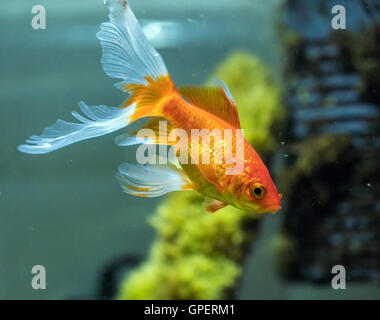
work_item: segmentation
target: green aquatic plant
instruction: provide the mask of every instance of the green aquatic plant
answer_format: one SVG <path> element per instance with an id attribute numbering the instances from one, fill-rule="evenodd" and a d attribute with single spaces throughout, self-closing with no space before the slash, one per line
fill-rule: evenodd
<path id="1" fill-rule="evenodd" d="M 227 207 L 212 215 L 205 213 L 202 207 L 202 197 L 194 192 L 179 192 L 170 194 L 159 206 L 155 214 L 150 218 L 150 222 L 157 231 L 157 239 L 151 249 L 149 259 L 136 271 L 131 274 L 121 287 L 121 298 L 126 299 L 218 299 L 223 298 L 224 290 L 233 287 L 241 272 L 239 263 L 244 256 L 244 252 L 251 241 L 256 229 L 256 216 L 242 212 L 232 207 Z"/>
<path id="2" fill-rule="evenodd" d="M 157 230 L 157 237 L 150 250 L 148 258 L 141 266 L 127 275 L 120 286 L 119 299 L 221 299 L 234 297 L 238 280 L 242 272 L 241 264 L 256 235 L 258 223 L 257 215 L 241 211 L 233 207 L 228 206 L 211 215 L 204 210 L 202 205 L 203 197 L 195 192 L 176 192 L 170 194 L 163 200 L 149 220 L 150 224 Z M 266 66 L 256 57 L 249 53 L 239 51 L 232 54 L 218 66 L 211 79 L 215 77 L 223 79 L 229 87 L 237 103 L 242 126 L 245 130 L 245 137 L 261 155 L 268 155 L 275 146 L 275 138 L 271 130 L 274 123 L 280 120 L 284 113 L 281 105 L 279 88 L 274 83 Z"/>

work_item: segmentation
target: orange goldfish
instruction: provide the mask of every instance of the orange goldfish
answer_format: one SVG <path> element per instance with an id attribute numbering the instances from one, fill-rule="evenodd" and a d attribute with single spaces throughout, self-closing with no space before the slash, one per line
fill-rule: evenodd
<path id="1" fill-rule="evenodd" d="M 211 213 L 229 205 L 251 212 L 259 213 L 276 212 L 281 209 L 281 194 L 278 193 L 267 169 L 260 157 L 243 137 L 236 105 L 232 95 L 223 81 L 218 81 L 215 87 L 188 86 L 177 88 L 173 82 L 160 55 L 148 41 L 130 7 L 126 0 L 105 0 L 110 11 L 109 21 L 102 24 L 97 36 L 101 43 L 103 53 L 101 62 L 106 75 L 122 80 L 115 85 L 130 95 L 120 107 L 96 106 L 88 106 L 82 101 L 78 105 L 86 117 L 74 111 L 73 116 L 81 122 L 73 123 L 59 120 L 53 125 L 44 129 L 40 136 L 32 136 L 22 145 L 17 148 L 24 153 L 39 154 L 50 152 L 79 141 L 107 134 L 128 126 L 138 119 L 149 117 L 147 121 L 138 132 L 125 134 L 116 138 L 117 144 L 121 146 L 139 144 L 148 148 L 152 146 L 171 146 L 172 155 L 167 162 L 160 158 L 155 162 L 147 161 L 137 164 L 124 163 L 119 168 L 118 176 L 125 192 L 136 196 L 153 197 L 169 192 L 180 190 L 195 190 L 205 196 L 204 208 Z"/>

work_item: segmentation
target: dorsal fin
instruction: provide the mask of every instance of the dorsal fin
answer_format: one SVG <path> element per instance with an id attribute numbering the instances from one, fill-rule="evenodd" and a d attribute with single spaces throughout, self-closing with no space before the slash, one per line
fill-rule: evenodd
<path id="1" fill-rule="evenodd" d="M 240 128 L 240 122 L 236 105 L 227 87 L 224 82 L 218 80 L 217 87 L 189 86 L 180 87 L 179 90 L 182 95 L 188 102 L 213 114 L 227 122 L 236 128 Z"/>

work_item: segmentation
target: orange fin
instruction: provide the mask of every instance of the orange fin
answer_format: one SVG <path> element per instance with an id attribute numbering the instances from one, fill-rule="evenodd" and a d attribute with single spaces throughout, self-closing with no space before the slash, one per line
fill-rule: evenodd
<path id="1" fill-rule="evenodd" d="M 155 144 L 156 144 L 174 145 L 176 143 L 172 141 L 168 141 L 167 137 L 169 136 L 169 132 L 174 128 L 172 126 L 166 118 L 162 117 L 150 117 L 144 126 L 144 128 L 151 129 L 155 133 L 156 139 Z"/>
<path id="2" fill-rule="evenodd" d="M 167 95 L 174 94 L 177 90 L 172 80 L 168 74 L 159 77 L 155 79 L 150 78 L 149 76 L 145 76 L 146 84 L 128 84 L 123 87 L 126 91 L 130 92 L 130 97 L 126 100 L 122 106 L 124 108 L 134 104 L 136 105 L 136 110 L 132 117 L 132 122 L 136 120 L 144 117 L 153 116 L 162 116 L 160 108 L 160 100 Z"/>
<path id="3" fill-rule="evenodd" d="M 180 87 L 179 90 L 183 97 L 190 103 L 213 114 L 227 122 L 236 128 L 240 128 L 240 122 L 238 113 L 236 105 L 227 87 L 221 80 L 216 87 L 188 86 Z"/>
<path id="4" fill-rule="evenodd" d="M 214 166 L 205 164 L 196 164 L 196 166 L 199 170 L 202 175 L 207 181 L 216 186 L 216 188 L 220 191 L 224 190 L 223 189 L 221 185 L 220 185 L 218 181 L 218 177 Z"/>
<path id="5" fill-rule="evenodd" d="M 205 197 L 203 202 L 203 206 L 205 209 L 207 211 L 212 214 L 218 210 L 223 208 L 228 205 L 227 204 L 219 200 L 214 199 L 209 197 Z"/>

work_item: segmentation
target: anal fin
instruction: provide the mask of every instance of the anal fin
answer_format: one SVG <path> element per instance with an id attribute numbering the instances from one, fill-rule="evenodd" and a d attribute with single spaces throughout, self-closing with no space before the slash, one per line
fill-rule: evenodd
<path id="1" fill-rule="evenodd" d="M 147 165 L 125 163 L 119 166 L 119 171 L 117 176 L 121 183 L 123 189 L 126 193 L 137 196 L 148 197 L 156 197 L 172 191 L 189 190 L 193 189 L 191 181 L 186 174 L 176 163 L 169 162 L 166 164 Z"/>

